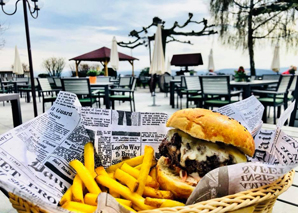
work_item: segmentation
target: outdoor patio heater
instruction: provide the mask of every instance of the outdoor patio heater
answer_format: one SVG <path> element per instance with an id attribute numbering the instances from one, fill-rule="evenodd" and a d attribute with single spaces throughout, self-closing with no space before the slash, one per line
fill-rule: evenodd
<path id="1" fill-rule="evenodd" d="M 32 59 L 31 50 L 30 36 L 29 29 L 28 18 L 27 11 L 27 7 L 29 8 L 29 12 L 31 16 L 35 19 L 38 17 L 38 13 L 40 9 L 43 4 L 43 2 L 36 0 L 30 0 L 32 1 L 26 0 L 16 0 L 15 3 L 15 8 L 13 12 L 12 13 L 8 13 L 4 10 L 4 6 L 8 3 L 9 0 L 0 0 L 0 4 L 3 12 L 7 15 L 14 15 L 17 11 L 18 7 L 18 3 L 21 2 L 23 3 L 24 18 L 26 35 L 27 42 L 27 46 L 29 65 L 30 76 L 31 86 L 32 98 L 33 102 L 34 116 L 35 118 L 38 114 L 37 110 L 36 97 L 34 81 L 34 75 Z"/>

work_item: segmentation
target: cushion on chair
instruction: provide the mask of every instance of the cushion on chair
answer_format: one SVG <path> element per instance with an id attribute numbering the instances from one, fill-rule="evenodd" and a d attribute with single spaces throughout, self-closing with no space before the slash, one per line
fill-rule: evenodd
<path id="1" fill-rule="evenodd" d="M 56 96 L 49 96 L 51 97 L 46 97 L 42 98 L 45 100 L 43 101 L 49 101 L 57 99 L 56 98 Z"/>
<path id="2" fill-rule="evenodd" d="M 259 101 L 266 104 L 272 104 L 273 106 L 274 100 L 275 99 L 268 97 L 266 98 L 258 98 Z M 276 97 L 275 103 L 278 104 L 282 104 L 283 103 L 283 99 L 277 98 Z"/>
<path id="3" fill-rule="evenodd" d="M 131 97 L 128 95 L 110 95 L 109 97 L 112 99 L 128 99 Z"/>
<path id="4" fill-rule="evenodd" d="M 237 102 L 236 100 L 231 100 L 231 102 L 230 102 L 227 100 L 211 99 L 213 100 L 207 100 L 206 99 L 205 104 L 209 105 L 207 104 L 220 105 L 224 105 L 232 103 Z"/>
<path id="5" fill-rule="evenodd" d="M 82 103 L 86 103 L 90 102 L 91 99 L 92 103 L 93 103 L 97 100 L 94 98 L 89 99 L 91 98 L 81 98 L 78 100 Z"/>

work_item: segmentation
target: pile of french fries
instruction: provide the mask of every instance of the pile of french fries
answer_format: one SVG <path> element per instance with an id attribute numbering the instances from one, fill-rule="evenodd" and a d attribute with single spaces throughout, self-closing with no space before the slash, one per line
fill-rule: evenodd
<path id="1" fill-rule="evenodd" d="M 102 192 L 107 192 L 115 198 L 120 205 L 132 212 L 143 210 L 148 210 L 156 208 L 180 206 L 184 206 L 183 203 L 173 200 L 173 194 L 169 191 L 160 190 L 158 181 L 157 180 L 156 162 L 154 158 L 154 152 L 153 148 L 149 146 L 145 146 L 144 155 L 129 159 L 104 169 L 102 166 L 95 168 L 94 157 L 94 148 L 92 143 L 87 143 L 84 148 L 84 165 L 78 160 L 74 160 L 70 162 L 70 166 L 74 168 L 77 173 L 73 181 L 73 183 L 64 194 L 60 201 L 60 205 L 64 208 L 71 211 L 83 213 L 93 213 L 97 207 L 97 197 Z"/>

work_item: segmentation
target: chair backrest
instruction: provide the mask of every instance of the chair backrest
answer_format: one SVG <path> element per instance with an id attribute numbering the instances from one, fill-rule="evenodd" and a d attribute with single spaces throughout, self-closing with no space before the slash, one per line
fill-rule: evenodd
<path id="1" fill-rule="evenodd" d="M 165 75 L 164 78 L 165 83 L 169 84 L 170 82 L 173 78 L 172 76 Z"/>
<path id="2" fill-rule="evenodd" d="M 105 83 L 110 82 L 110 77 L 102 76 L 97 76 L 97 78 L 96 82 L 101 83 Z"/>
<path id="3" fill-rule="evenodd" d="M 203 94 L 210 95 L 229 95 L 230 93 L 230 78 L 231 77 L 222 75 L 223 76 L 217 76 L 213 75 L 215 76 L 200 76 L 201 88 Z"/>
<path id="4" fill-rule="evenodd" d="M 280 92 L 285 93 L 288 89 L 290 85 L 290 81 L 292 77 L 291 75 L 281 75 L 279 81 L 277 88 L 277 92 Z"/>
<path id="5" fill-rule="evenodd" d="M 132 79 L 131 91 L 134 91 L 135 89 L 137 79 L 135 78 Z"/>
<path id="6" fill-rule="evenodd" d="M 125 87 L 126 86 L 130 87 L 132 82 L 132 77 L 120 77 L 119 84 L 119 86 Z"/>
<path id="7" fill-rule="evenodd" d="M 267 74 L 262 76 L 262 80 L 279 80 L 280 75 L 276 74 Z"/>
<path id="8" fill-rule="evenodd" d="M 67 78 L 63 78 L 65 79 L 61 79 L 62 85 L 62 90 L 74 93 L 78 95 L 89 95 L 91 94 L 90 83 L 88 78 L 71 78 L 73 79 Z"/>
<path id="9" fill-rule="evenodd" d="M 297 80 L 298 75 L 297 77 L 297 75 L 294 75 L 291 82 L 288 90 L 290 91 L 294 91 L 296 86 Z"/>
<path id="10" fill-rule="evenodd" d="M 291 115 L 289 125 L 291 126 L 298 127 L 298 101 L 297 103 L 298 97 L 298 83 L 297 79 L 294 87 L 294 94 L 293 94 L 295 101 L 296 99 L 294 109 Z M 293 76 L 296 77 L 298 76 Z M 293 80 L 294 82 L 294 79 Z"/>
<path id="11" fill-rule="evenodd" d="M 43 91 L 51 91 L 52 89 L 50 84 L 47 78 L 38 78 L 37 80 L 40 88 L 42 92 Z"/>
<path id="12" fill-rule="evenodd" d="M 189 90 L 201 90 L 201 86 L 200 81 L 198 76 L 184 76 L 183 80 L 181 81 L 185 81 L 185 87 Z"/>
<path id="13" fill-rule="evenodd" d="M 54 79 L 53 77 L 49 77 L 47 78 L 50 84 L 55 84 Z"/>
<path id="14" fill-rule="evenodd" d="M 62 86 L 61 79 L 59 78 L 53 78 L 54 82 L 56 87 L 61 88 Z"/>

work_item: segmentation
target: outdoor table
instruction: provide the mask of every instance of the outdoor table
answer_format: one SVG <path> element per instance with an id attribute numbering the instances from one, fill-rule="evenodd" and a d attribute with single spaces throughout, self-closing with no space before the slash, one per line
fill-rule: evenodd
<path id="1" fill-rule="evenodd" d="M 104 88 L 105 92 L 105 96 L 104 101 L 107 109 L 110 109 L 109 91 L 109 86 L 115 85 L 114 84 L 113 82 L 99 82 L 97 83 L 93 83 L 89 85 L 93 88 Z"/>
<path id="2" fill-rule="evenodd" d="M 272 84 L 274 84 L 278 83 L 278 80 L 252 80 L 254 81 L 246 82 L 239 82 L 231 81 L 230 84 L 231 86 L 235 86 L 239 87 L 243 90 L 242 97 L 243 99 L 247 98 L 251 96 L 251 88 L 253 87 L 260 86 L 264 86 Z"/>
<path id="3" fill-rule="evenodd" d="M 180 82 L 181 84 L 181 79 L 177 80 L 178 79 L 174 79 L 170 81 L 170 106 L 171 104 L 172 108 L 175 108 L 175 85 L 179 84 Z"/>
<path id="4" fill-rule="evenodd" d="M 0 101 L 10 101 L 11 103 L 12 112 L 14 128 L 15 127 L 19 125 L 22 124 L 22 118 L 20 104 L 19 94 L 17 93 L 11 93 L 9 94 L 0 94 Z"/>

